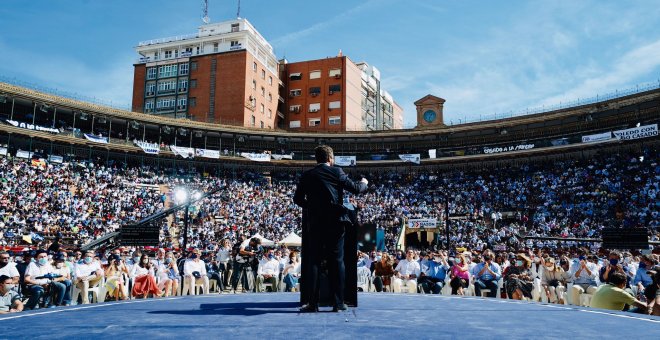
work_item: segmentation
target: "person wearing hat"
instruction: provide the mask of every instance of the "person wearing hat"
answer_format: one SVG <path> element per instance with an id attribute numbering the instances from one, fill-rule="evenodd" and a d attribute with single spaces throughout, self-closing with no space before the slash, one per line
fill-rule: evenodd
<path id="1" fill-rule="evenodd" d="M 54 256 L 55 266 L 54 273 L 62 276 L 52 280 L 52 284 L 51 289 L 55 290 L 54 298 L 55 302 L 54 304 L 58 306 L 69 306 L 71 303 L 71 291 L 72 283 L 69 268 L 65 264 L 66 258 L 64 254 L 60 253 Z"/>
<path id="2" fill-rule="evenodd" d="M 505 288 L 508 296 L 512 299 L 521 300 L 524 298 L 530 299 L 532 298 L 533 282 L 532 273 L 530 269 L 532 260 L 524 254 L 522 252 L 516 256 L 516 261 L 512 266 L 508 267 L 506 272 L 504 275 Z"/>
<path id="3" fill-rule="evenodd" d="M 570 276 L 565 272 L 563 268 L 555 263 L 555 259 L 551 257 L 547 257 L 544 261 L 545 265 L 545 271 L 543 269 L 541 283 L 549 302 L 563 304 L 563 295 L 566 289 L 566 283 Z"/>

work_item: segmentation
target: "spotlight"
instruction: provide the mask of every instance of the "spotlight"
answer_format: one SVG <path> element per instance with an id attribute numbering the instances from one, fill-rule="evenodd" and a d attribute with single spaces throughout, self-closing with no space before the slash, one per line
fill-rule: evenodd
<path id="1" fill-rule="evenodd" d="M 636 125 L 636 127 L 640 127 L 641 125 L 641 124 L 639 121 Z"/>
<path id="2" fill-rule="evenodd" d="M 187 202 L 188 198 L 188 192 L 186 188 L 179 188 L 175 189 L 174 197 L 176 202 L 180 203 L 184 203 Z"/>

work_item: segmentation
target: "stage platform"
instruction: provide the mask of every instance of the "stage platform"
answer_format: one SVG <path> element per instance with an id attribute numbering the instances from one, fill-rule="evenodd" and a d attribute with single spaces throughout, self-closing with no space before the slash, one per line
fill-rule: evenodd
<path id="1" fill-rule="evenodd" d="M 494 339 L 563 338 L 595 338 L 660 339 L 660 318 L 641 315 L 573 307 L 470 297 L 452 297 L 432 295 L 405 295 L 386 293 L 365 293 L 359 295 L 359 307 L 338 313 L 326 312 L 303 314 L 298 312 L 298 293 L 263 293 L 259 294 L 223 294 L 126 301 L 30 311 L 18 314 L 0 315 L 0 339 L 38 338 L 135 339 L 174 338 L 193 339 L 300 339 L 408 339 L 477 338 Z"/>

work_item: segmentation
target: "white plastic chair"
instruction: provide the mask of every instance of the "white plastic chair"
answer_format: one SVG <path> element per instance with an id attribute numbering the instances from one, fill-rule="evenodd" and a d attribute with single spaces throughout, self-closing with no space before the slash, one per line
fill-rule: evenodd
<path id="1" fill-rule="evenodd" d="M 369 292 L 371 289 L 371 275 L 369 270 L 365 267 L 358 267 L 357 272 L 357 288 L 361 288 L 363 292 Z"/>

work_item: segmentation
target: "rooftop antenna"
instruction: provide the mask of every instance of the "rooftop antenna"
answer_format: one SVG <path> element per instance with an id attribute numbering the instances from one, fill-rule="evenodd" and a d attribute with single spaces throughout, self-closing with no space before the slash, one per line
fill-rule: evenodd
<path id="1" fill-rule="evenodd" d="M 236 15 L 239 20 L 240 18 L 240 6 L 241 2 L 242 1 L 238 0 L 237 13 Z"/>
<path id="2" fill-rule="evenodd" d="M 203 24 L 208 24 L 210 23 L 210 19 L 208 15 L 208 0 L 204 0 L 202 2 L 202 6 L 203 14 L 202 21 L 205 23 Z"/>

